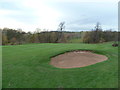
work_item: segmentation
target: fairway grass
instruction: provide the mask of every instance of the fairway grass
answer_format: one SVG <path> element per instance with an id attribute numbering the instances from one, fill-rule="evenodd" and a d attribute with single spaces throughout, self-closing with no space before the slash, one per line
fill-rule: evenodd
<path id="1" fill-rule="evenodd" d="M 81 43 L 73 44 L 64 44 L 60 43 L 56 44 L 50 43 L 32 44 L 8 46 L 3 46 L 2 49 L 2 76 L 2 87 L 5 88 L 60 88 L 58 87 L 65 88 L 117 88 L 118 86 L 118 47 L 112 47 L 112 42 L 108 42 L 110 43 L 96 44 L 85 44 Z M 92 50 L 96 52 L 94 53 L 105 55 L 108 57 L 108 60 L 92 65 L 80 68 L 64 69 L 57 68 L 49 64 L 50 62 L 50 57 L 52 57 L 64 52 L 72 50 Z"/>

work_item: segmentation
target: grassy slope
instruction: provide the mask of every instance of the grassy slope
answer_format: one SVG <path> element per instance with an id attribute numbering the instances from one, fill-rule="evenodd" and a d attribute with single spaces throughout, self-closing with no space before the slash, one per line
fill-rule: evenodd
<path id="1" fill-rule="evenodd" d="M 107 43 L 103 44 L 30 44 L 26 45 L 8 46 L 3 46 L 3 88 L 45 88 L 43 87 L 52 88 L 56 88 L 60 87 L 67 88 L 109 88 L 117 87 L 118 82 L 117 84 L 118 79 L 117 75 L 118 71 L 118 49 L 117 47 L 113 47 L 112 48 L 111 43 Z M 86 49 L 95 50 L 98 52 L 97 53 L 106 55 L 109 59 L 109 60 L 89 66 L 81 68 L 66 69 L 62 69 L 56 68 L 50 65 L 49 66 L 50 58 L 50 57 L 60 53 L 62 53 L 69 50 L 73 50 L 76 49 Z"/>
<path id="2" fill-rule="evenodd" d="M 72 39 L 71 39 L 67 42 L 72 43 L 82 43 L 82 39 L 76 38 Z"/>

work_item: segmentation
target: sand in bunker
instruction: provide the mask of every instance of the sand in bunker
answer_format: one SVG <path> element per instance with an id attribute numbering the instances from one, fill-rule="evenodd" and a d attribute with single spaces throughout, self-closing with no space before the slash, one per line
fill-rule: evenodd
<path id="1" fill-rule="evenodd" d="M 56 67 L 61 68 L 70 68 L 83 67 L 94 64 L 100 62 L 104 61 L 108 59 L 106 56 L 93 53 L 89 51 L 72 51 L 74 52 L 69 52 L 59 55 L 55 57 L 51 58 L 51 60 L 50 64 Z"/>

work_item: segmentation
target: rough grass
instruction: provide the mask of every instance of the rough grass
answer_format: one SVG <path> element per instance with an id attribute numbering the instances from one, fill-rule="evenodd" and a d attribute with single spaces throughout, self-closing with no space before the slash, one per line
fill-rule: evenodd
<path id="1" fill-rule="evenodd" d="M 95 44 L 54 44 L 50 43 L 38 44 L 28 44 L 24 45 L 8 46 L 3 46 L 3 88 L 60 88 L 58 87 L 65 88 L 117 88 L 118 86 L 118 47 L 111 47 L 112 43 L 110 42 L 111 43 Z M 99 54 L 101 54 L 106 55 L 109 59 L 106 61 L 85 67 L 80 68 L 64 69 L 56 68 L 51 65 L 49 65 L 50 59 L 50 57 L 54 56 L 61 53 L 72 50 L 79 50 L 77 49 L 88 50 L 92 50 Z"/>

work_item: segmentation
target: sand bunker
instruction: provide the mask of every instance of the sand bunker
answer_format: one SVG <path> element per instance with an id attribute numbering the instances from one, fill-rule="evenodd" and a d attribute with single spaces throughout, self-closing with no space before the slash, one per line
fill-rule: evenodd
<path id="1" fill-rule="evenodd" d="M 57 56 L 52 58 L 50 64 L 56 67 L 61 68 L 70 68 L 83 67 L 94 64 L 100 62 L 104 61 L 108 59 L 106 56 L 93 53 L 90 51 L 75 51 L 71 52 L 68 52 Z"/>

